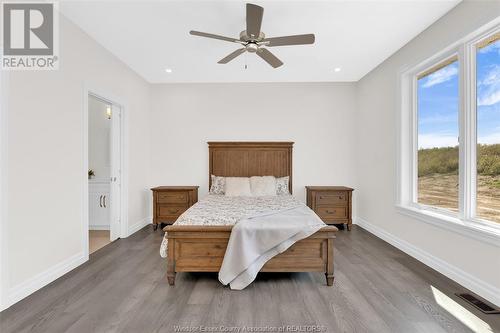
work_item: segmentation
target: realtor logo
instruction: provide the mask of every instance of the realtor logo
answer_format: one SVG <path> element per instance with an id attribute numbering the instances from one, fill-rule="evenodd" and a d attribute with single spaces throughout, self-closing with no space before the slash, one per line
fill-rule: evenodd
<path id="1" fill-rule="evenodd" d="M 21 70 L 46 70 L 57 69 L 58 65 L 57 46 L 57 37 L 58 28 L 57 24 L 58 20 L 56 9 L 56 3 L 52 2 L 2 2 L 2 9 L 3 33 L 3 46 L 2 69 Z"/>

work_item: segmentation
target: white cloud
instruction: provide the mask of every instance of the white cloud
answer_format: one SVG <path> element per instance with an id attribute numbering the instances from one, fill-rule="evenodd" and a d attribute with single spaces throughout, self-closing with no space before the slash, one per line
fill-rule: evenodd
<path id="1" fill-rule="evenodd" d="M 480 53 L 488 53 L 493 51 L 497 51 L 500 56 L 500 44 L 499 42 L 495 42 L 485 47 L 480 49 L 479 52 Z"/>
<path id="2" fill-rule="evenodd" d="M 434 114 L 426 116 L 421 116 L 419 119 L 419 125 L 438 124 L 457 123 L 458 119 L 458 117 L 457 113 L 451 113 L 449 114 Z"/>
<path id="3" fill-rule="evenodd" d="M 428 88 L 433 86 L 450 80 L 455 76 L 458 74 L 458 67 L 455 63 L 455 65 L 447 66 L 433 73 L 428 76 L 426 81 L 423 85 L 424 88 Z"/>
<path id="4" fill-rule="evenodd" d="M 493 105 L 500 102 L 500 65 L 495 65 L 492 69 L 482 81 L 478 82 L 478 106 L 486 106 Z"/>
<path id="5" fill-rule="evenodd" d="M 478 105 L 481 106 L 486 106 L 493 105 L 499 102 L 500 102 L 500 87 L 499 87 L 494 91 L 488 92 L 484 92 L 484 96 L 482 93 L 478 98 Z"/>
<path id="6" fill-rule="evenodd" d="M 498 133 L 494 133 L 484 136 L 482 136 L 478 137 L 478 143 L 483 144 L 500 144 L 500 132 L 496 132 Z"/>
<path id="7" fill-rule="evenodd" d="M 440 148 L 445 147 L 453 147 L 458 146 L 458 137 L 453 135 L 447 134 L 418 134 L 418 149 Z M 493 133 L 483 136 L 478 137 L 478 143 L 483 144 L 500 144 L 500 132 L 496 132 L 498 133 Z"/>
<path id="8" fill-rule="evenodd" d="M 454 135 L 446 134 L 418 134 L 418 148 L 421 149 L 435 148 L 448 147 L 454 147 L 458 145 L 458 137 Z"/>

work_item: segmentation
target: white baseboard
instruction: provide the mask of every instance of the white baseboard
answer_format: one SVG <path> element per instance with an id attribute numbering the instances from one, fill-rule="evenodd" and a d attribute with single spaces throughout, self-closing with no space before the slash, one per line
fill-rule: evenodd
<path id="1" fill-rule="evenodd" d="M 127 237 L 138 231 L 147 225 L 152 223 L 152 217 L 148 217 L 146 218 L 145 218 L 135 224 L 130 226 L 128 230 L 128 234 Z"/>
<path id="2" fill-rule="evenodd" d="M 484 281 L 457 267 L 452 265 L 445 261 L 436 257 L 420 248 L 413 245 L 374 225 L 361 218 L 357 217 L 356 224 L 371 233 L 418 260 L 475 293 L 498 306 L 500 306 L 500 289 Z"/>
<path id="3" fill-rule="evenodd" d="M 2 304 L 0 304 L 0 311 L 4 310 L 52 282 L 67 273 L 79 266 L 88 260 L 83 253 L 79 253 L 57 264 L 43 272 L 42 272 L 22 283 L 8 289 L 5 294 Z M 128 237 L 152 222 L 152 218 L 148 217 L 129 227 L 128 232 Z M 92 230 L 106 230 L 104 229 L 91 229 Z"/>
<path id="4" fill-rule="evenodd" d="M 110 226 L 108 225 L 89 225 L 89 230 L 110 230 Z"/>
<path id="5" fill-rule="evenodd" d="M 24 282 L 21 283 L 7 290 L 5 300 L 5 304 L 2 304 L 2 310 L 6 309 L 16 303 L 52 282 L 62 276 L 79 266 L 89 259 L 84 257 L 84 253 L 78 253 L 42 272 Z"/>

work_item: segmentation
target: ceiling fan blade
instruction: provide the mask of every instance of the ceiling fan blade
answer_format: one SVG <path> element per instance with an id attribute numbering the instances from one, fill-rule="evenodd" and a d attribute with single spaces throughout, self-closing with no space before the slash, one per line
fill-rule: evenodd
<path id="1" fill-rule="evenodd" d="M 192 35 L 203 37 L 205 37 L 215 39 L 222 40 L 230 42 L 240 43 L 242 42 L 238 39 L 227 37 L 222 36 L 209 33 L 207 33 L 191 30 L 190 33 Z"/>
<path id="2" fill-rule="evenodd" d="M 264 9 L 261 7 L 253 4 L 247 3 L 246 6 L 246 33 L 248 37 L 254 38 L 258 38 L 260 34 L 261 27 Z"/>
<path id="3" fill-rule="evenodd" d="M 237 49 L 237 50 L 231 53 L 222 59 L 217 62 L 220 64 L 225 64 L 229 62 L 238 56 L 242 54 L 246 51 L 246 48 L 240 48 L 242 49 Z"/>
<path id="4" fill-rule="evenodd" d="M 268 50 L 264 48 L 258 48 L 260 49 L 256 52 L 258 56 L 262 58 L 264 60 L 274 68 L 281 67 L 279 66 L 283 65 L 283 62 L 279 59 L 273 54 Z"/>
<path id="5" fill-rule="evenodd" d="M 264 44 L 268 47 L 280 46 L 295 45 L 313 44 L 315 41 L 315 35 L 313 34 L 305 34 L 303 35 L 297 35 L 277 37 L 264 39 L 263 42 L 269 42 L 268 44 Z"/>

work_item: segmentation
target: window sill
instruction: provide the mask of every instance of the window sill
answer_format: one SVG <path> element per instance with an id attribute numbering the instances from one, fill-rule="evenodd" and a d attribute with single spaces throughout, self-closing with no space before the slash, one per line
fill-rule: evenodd
<path id="1" fill-rule="evenodd" d="M 492 245 L 500 247 L 500 225 L 497 227 L 484 224 L 477 222 L 461 220 L 461 219 L 436 212 L 403 205 L 396 205 L 396 209 L 399 213 L 422 221 L 428 223 L 446 230 L 452 231 L 468 237 L 474 238 L 482 242 L 486 242 Z"/>

